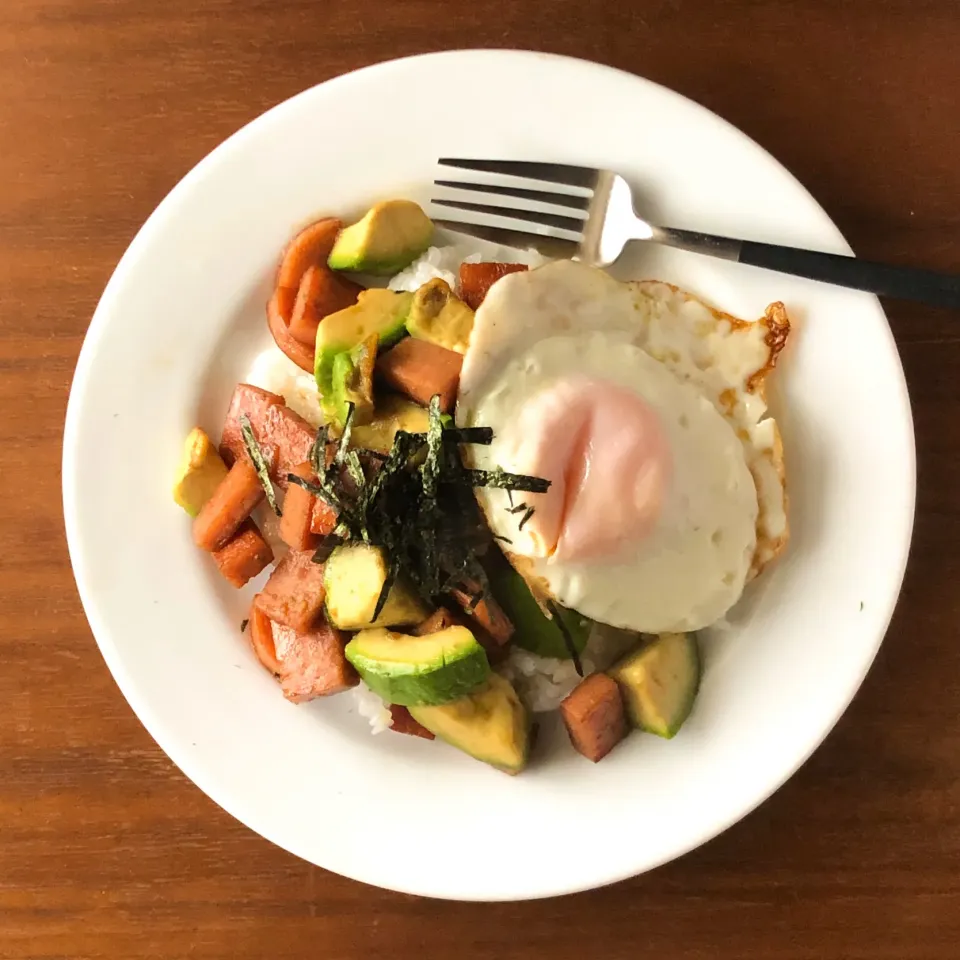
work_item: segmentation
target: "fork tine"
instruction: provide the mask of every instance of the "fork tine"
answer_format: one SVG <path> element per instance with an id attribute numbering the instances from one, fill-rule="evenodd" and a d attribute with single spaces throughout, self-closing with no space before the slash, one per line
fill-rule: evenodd
<path id="1" fill-rule="evenodd" d="M 568 258 L 574 256 L 580 248 L 575 241 L 524 231 L 446 219 L 433 218 L 434 225 L 458 233 L 464 234 L 499 245 L 520 249 L 533 247 L 546 256 L 561 258 Z"/>
<path id="2" fill-rule="evenodd" d="M 441 199 L 432 199 L 435 205 L 512 219 L 527 223 L 533 223 L 570 232 L 578 235 L 582 233 L 585 220 L 554 214 L 546 213 L 539 211 Z"/>
<path id="3" fill-rule="evenodd" d="M 434 185 L 441 187 L 506 196 L 538 202 L 564 206 L 586 212 L 592 199 L 587 196 L 565 194 L 546 191 L 483 183 L 473 183 L 458 181 L 435 180 Z"/>
<path id="4" fill-rule="evenodd" d="M 566 164 L 519 161 L 467 159 L 463 158 L 439 158 L 438 165 L 483 172 L 495 173 L 588 188 L 592 188 L 600 171 L 594 168 Z"/>

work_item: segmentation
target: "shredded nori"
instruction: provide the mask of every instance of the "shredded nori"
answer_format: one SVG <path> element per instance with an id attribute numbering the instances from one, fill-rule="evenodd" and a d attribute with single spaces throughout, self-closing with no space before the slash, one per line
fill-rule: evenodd
<path id="1" fill-rule="evenodd" d="M 445 422 L 450 419 L 442 414 L 440 418 L 442 428 L 443 442 L 449 444 L 462 444 L 489 445 L 493 442 L 494 433 L 491 427 L 482 427 L 460 428 L 447 426 Z M 415 434 L 413 435 L 425 441 L 427 434 Z"/>
<path id="2" fill-rule="evenodd" d="M 548 599 L 547 604 L 562 636 L 564 643 L 571 658 L 578 676 L 583 677 L 584 673 L 578 650 L 557 605 L 552 599 Z"/>
<path id="3" fill-rule="evenodd" d="M 348 450 L 355 408 L 355 404 L 351 402 L 347 402 L 347 412 L 337 450 L 335 460 L 336 464 L 342 464 Z"/>
<path id="4" fill-rule="evenodd" d="M 543 478 L 518 474 L 507 473 L 499 469 L 491 471 L 481 470 L 470 470 L 464 469 L 463 478 L 467 485 L 478 487 L 488 486 L 520 491 L 539 493 L 546 493 L 552 482 Z"/>
<path id="5" fill-rule="evenodd" d="M 265 459 L 254 434 L 249 417 L 245 414 L 240 414 L 239 419 L 242 437 L 247 451 L 256 470 L 259 479 L 264 489 L 267 502 L 278 517 L 282 515 L 269 474 L 269 469 Z"/>
<path id="6" fill-rule="evenodd" d="M 312 562 L 317 563 L 325 563 L 335 548 L 344 542 L 344 538 L 334 532 L 326 535 L 321 540 L 312 557 Z"/>
<path id="7" fill-rule="evenodd" d="M 535 508 L 529 507 L 526 511 L 524 515 L 521 519 L 518 525 L 518 531 L 522 531 L 525 524 L 531 519 L 535 512 Z"/>
<path id="8" fill-rule="evenodd" d="M 319 476 L 325 473 L 326 467 L 326 450 L 328 435 L 328 428 L 325 423 L 318 431 L 316 438 L 311 448 L 309 459 L 315 473 Z"/>
<path id="9" fill-rule="evenodd" d="M 398 574 L 397 566 L 395 562 L 391 562 L 387 575 L 382 585 L 381 590 L 376 603 L 372 620 L 375 623 L 381 613 Z"/>
<path id="10" fill-rule="evenodd" d="M 249 619 L 243 619 L 240 626 L 240 633 L 244 633 L 249 623 Z"/>
<path id="11" fill-rule="evenodd" d="M 400 573 L 421 598 L 431 604 L 444 593 L 458 591 L 468 597 L 471 610 L 489 593 L 488 581 L 481 560 L 494 541 L 474 497 L 473 486 L 488 486 L 544 493 L 551 484 L 541 478 L 512 474 L 499 469 L 491 471 L 467 470 L 460 460 L 461 443 L 489 444 L 494 432 L 488 428 L 455 428 L 450 417 L 441 413 L 439 397 L 434 396 L 428 408 L 428 430 L 424 433 L 397 431 L 389 455 L 374 456 L 347 448 L 354 409 L 350 406 L 333 464 L 325 464 L 326 430 L 319 431 L 310 458 L 318 477 L 315 483 L 291 474 L 289 480 L 326 501 L 337 513 L 337 527 L 322 540 L 312 558 L 322 564 L 336 546 L 349 541 L 366 542 L 382 548 L 389 572 L 376 603 L 374 620 L 381 613 L 391 587 Z"/>
<path id="12" fill-rule="evenodd" d="M 290 472 L 287 476 L 288 481 L 302 487 L 314 496 L 322 499 L 335 509 L 339 509 L 340 505 L 340 501 L 336 492 L 330 488 L 328 484 L 324 483 L 314 483 Z"/>

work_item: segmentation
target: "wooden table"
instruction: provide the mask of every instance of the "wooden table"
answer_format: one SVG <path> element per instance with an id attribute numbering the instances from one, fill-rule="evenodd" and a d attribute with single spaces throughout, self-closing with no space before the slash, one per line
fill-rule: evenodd
<path id="1" fill-rule="evenodd" d="M 489 956 L 618 960 L 630 958 L 948 960 L 960 951 L 960 316 L 912 305 L 887 305 L 912 391 L 919 449 L 920 489 L 913 558 L 890 635 L 857 700 L 824 745 L 791 782 L 745 821 L 684 859 L 614 888 L 557 901 L 494 906 L 436 903 L 374 890 L 326 873 L 281 852 L 233 820 L 184 779 L 148 737 L 120 695 L 97 652 L 75 592 L 62 533 L 59 466 L 61 427 L 73 365 L 99 293 L 138 226 L 173 184 L 218 142 L 261 111 L 305 87 L 374 60 L 461 45 L 534 47 L 601 60 L 669 85 L 728 118 L 784 162 L 825 206 L 861 255 L 960 271 L 960 8 L 955 0 L 553 0 L 549 3 L 451 0 L 204 0 L 5 0 L 0 6 L 0 587 L 6 624 L 0 642 L 0 958 L 316 958 Z"/>

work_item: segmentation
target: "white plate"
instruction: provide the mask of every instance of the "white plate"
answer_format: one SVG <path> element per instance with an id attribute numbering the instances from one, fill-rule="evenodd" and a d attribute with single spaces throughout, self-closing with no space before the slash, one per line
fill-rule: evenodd
<path id="1" fill-rule="evenodd" d="M 674 281 L 736 314 L 755 318 L 771 300 L 784 299 L 797 328 L 777 375 L 774 402 L 785 439 L 794 532 L 789 554 L 755 585 L 734 612 L 733 630 L 706 643 L 706 673 L 695 713 L 674 742 L 636 734 L 599 765 L 586 763 L 554 735 L 530 771 L 511 779 L 444 746 L 388 734 L 373 738 L 343 699 L 293 707 L 255 661 L 238 629 L 248 597 L 230 589 L 191 542 L 189 525 L 168 492 L 184 435 L 197 422 L 216 433 L 231 389 L 269 339 L 263 313 L 279 250 L 295 229 L 319 214 L 359 212 L 374 199 L 396 196 L 426 199 L 438 155 L 486 156 L 568 161 L 610 167 L 630 178 L 652 219 L 671 225 L 848 253 L 849 248 L 826 214 L 784 168 L 742 134 L 706 110 L 653 83 L 589 63 L 531 53 L 479 51 L 438 54 L 383 64 L 327 82 L 278 106 L 233 136 L 194 169 L 159 206 L 124 255 L 99 304 L 82 351 L 70 399 L 64 445 L 64 503 L 71 558 L 92 631 L 122 691 L 157 742 L 195 783 L 230 813 L 273 842 L 322 867 L 383 887 L 438 897 L 488 900 L 539 897 L 590 888 L 647 870 L 706 842 L 761 802 L 794 772 L 837 721 L 873 660 L 895 604 L 908 552 L 915 494 L 915 458 L 908 396 L 892 335 L 875 298 L 686 254 L 639 247 L 620 273 Z"/>

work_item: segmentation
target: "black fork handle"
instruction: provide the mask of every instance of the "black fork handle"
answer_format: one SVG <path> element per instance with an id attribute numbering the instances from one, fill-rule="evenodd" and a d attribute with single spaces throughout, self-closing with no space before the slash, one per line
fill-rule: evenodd
<path id="1" fill-rule="evenodd" d="M 960 310 L 960 275 L 944 274 L 928 270 L 877 263 L 852 257 L 777 245 L 738 240 L 688 231 L 665 228 L 655 232 L 654 238 L 673 246 L 784 273 L 895 298 L 916 301 Z"/>

